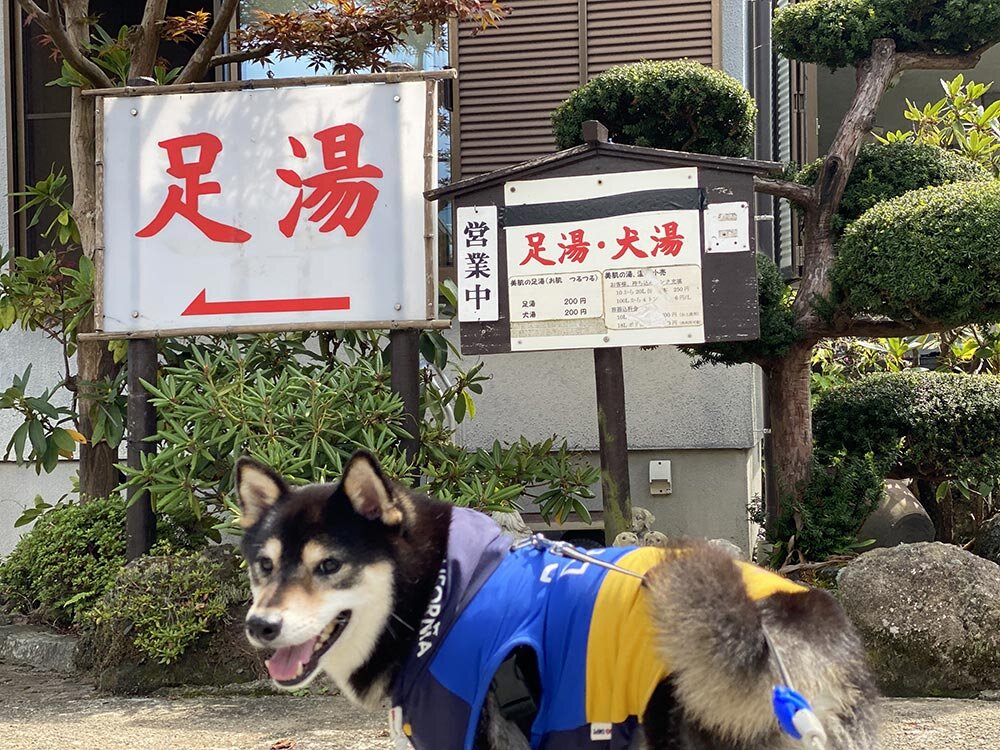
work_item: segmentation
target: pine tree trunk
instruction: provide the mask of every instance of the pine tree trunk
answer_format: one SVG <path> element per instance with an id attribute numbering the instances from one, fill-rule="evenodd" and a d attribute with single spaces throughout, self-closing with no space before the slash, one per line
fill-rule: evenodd
<path id="1" fill-rule="evenodd" d="M 811 345 L 801 344 L 792 348 L 787 355 L 767 368 L 767 390 L 772 442 L 774 452 L 778 497 L 769 499 L 769 517 L 779 517 L 784 504 L 800 497 L 810 478 L 812 463 L 812 432 L 810 390 Z"/>
<path id="2" fill-rule="evenodd" d="M 94 99 L 81 96 L 80 90 L 73 88 L 71 95 L 70 152 L 73 187 L 73 214 L 80 233 L 82 252 L 93 260 L 96 248 L 96 204 L 95 171 L 96 147 L 95 140 Z M 80 448 L 80 491 L 83 499 L 106 497 L 120 484 L 120 475 L 115 466 L 118 454 L 105 442 L 93 446 L 89 441 L 92 431 L 91 409 L 94 403 L 86 398 L 86 388 L 82 387 L 79 408 L 81 432 L 88 438 L 88 443 Z M 116 375 L 117 368 L 106 345 L 102 343 L 81 341 L 77 353 L 78 383 L 96 381 Z M 90 35 L 88 0 L 65 0 L 68 35 L 78 46 L 82 46 Z M 79 333 L 85 333 L 94 331 L 94 317 L 90 315 L 80 324 Z"/>

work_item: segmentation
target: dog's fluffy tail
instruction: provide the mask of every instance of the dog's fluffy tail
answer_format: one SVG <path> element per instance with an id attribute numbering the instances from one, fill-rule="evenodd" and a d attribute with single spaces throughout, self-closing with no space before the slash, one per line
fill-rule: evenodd
<path id="1" fill-rule="evenodd" d="M 808 697 L 829 736 L 828 750 L 868 750 L 875 747 L 875 691 L 864 663 L 860 642 L 838 604 L 826 592 L 777 593 L 755 602 L 749 598 L 740 566 L 724 550 L 704 544 L 686 548 L 649 572 L 650 609 L 659 649 L 672 675 L 674 692 L 686 719 L 705 731 L 731 744 L 768 750 L 793 746 L 778 730 L 771 704 L 771 690 L 779 681 L 777 666 L 764 635 L 765 626 L 787 667 L 796 688 Z"/>

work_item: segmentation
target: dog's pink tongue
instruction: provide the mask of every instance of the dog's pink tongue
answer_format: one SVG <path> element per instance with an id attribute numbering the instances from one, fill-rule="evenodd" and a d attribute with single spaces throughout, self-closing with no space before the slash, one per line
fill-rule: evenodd
<path id="1" fill-rule="evenodd" d="M 272 679 L 279 681 L 289 681 L 298 676 L 299 666 L 304 665 L 310 660 L 317 638 L 315 637 L 306 642 L 295 646 L 279 648 L 267 661 L 266 665 Z"/>

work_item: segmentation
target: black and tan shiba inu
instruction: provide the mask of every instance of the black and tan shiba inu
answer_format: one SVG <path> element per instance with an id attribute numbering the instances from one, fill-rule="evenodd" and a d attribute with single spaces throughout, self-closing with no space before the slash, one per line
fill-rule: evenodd
<path id="1" fill-rule="evenodd" d="M 274 650 L 267 667 L 277 685 L 301 687 L 325 672 L 350 700 L 372 709 L 389 704 L 398 746 L 417 750 L 628 749 L 777 750 L 801 746 L 780 729 L 771 706 L 771 688 L 780 680 L 770 644 L 779 650 L 800 692 L 808 696 L 828 735 L 827 750 L 870 750 L 875 747 L 875 692 L 862 660 L 859 640 L 830 595 L 795 584 L 706 545 L 590 551 L 600 560 L 645 575 L 634 577 L 531 547 L 515 548 L 487 516 L 418 495 L 386 479 L 372 456 L 360 452 L 350 461 L 340 483 L 292 488 L 270 469 L 247 458 L 238 463 L 236 481 L 254 601 L 247 618 L 247 636 L 256 647 Z"/>

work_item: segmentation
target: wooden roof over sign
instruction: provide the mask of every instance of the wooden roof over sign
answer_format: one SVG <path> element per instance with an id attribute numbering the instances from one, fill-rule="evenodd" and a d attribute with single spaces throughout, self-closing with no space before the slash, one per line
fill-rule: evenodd
<path id="1" fill-rule="evenodd" d="M 507 182 L 513 178 L 523 179 L 540 172 L 546 172 L 557 166 L 601 156 L 625 159 L 639 159 L 648 163 L 654 162 L 665 167 L 687 166 L 730 172 L 758 175 L 774 174 L 782 171 L 784 165 L 775 162 L 674 151 L 670 150 L 594 141 L 525 162 L 470 178 L 426 192 L 425 197 L 429 200 L 451 198 Z"/>

